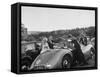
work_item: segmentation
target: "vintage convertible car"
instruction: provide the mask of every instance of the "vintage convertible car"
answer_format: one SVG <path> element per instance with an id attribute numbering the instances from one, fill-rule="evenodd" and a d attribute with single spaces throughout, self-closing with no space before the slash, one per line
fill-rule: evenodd
<path id="1" fill-rule="evenodd" d="M 48 49 L 46 52 L 42 53 L 38 56 L 37 57 L 33 62 L 30 67 L 29 70 L 35 70 L 50 69 L 54 69 L 61 68 L 66 69 L 67 68 L 71 68 L 71 66 L 73 62 L 73 55 L 71 51 L 72 51 L 74 50 L 70 48 L 66 48 L 64 49 Z M 87 62 L 91 57 L 92 59 L 92 55 L 93 47 L 91 44 L 89 44 L 86 46 L 85 46 L 81 44 L 80 43 L 81 48 Z"/>
<path id="2" fill-rule="evenodd" d="M 35 69 L 33 70 L 40 69 L 50 69 L 63 68 L 70 68 L 71 62 L 73 58 L 71 57 L 73 57 L 72 53 L 70 49 L 49 49 L 51 50 L 47 50 L 46 52 L 40 54 L 35 60 L 32 64 L 30 68 L 30 70 L 32 70 Z"/>

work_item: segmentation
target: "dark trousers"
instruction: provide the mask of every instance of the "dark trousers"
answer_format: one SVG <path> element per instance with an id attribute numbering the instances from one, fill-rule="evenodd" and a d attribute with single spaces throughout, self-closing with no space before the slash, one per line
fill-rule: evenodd
<path id="1" fill-rule="evenodd" d="M 79 62 L 79 64 L 83 63 L 84 65 L 86 63 L 85 59 L 84 54 L 83 54 L 81 49 L 76 49 L 72 52 L 73 54 L 74 60 Z"/>

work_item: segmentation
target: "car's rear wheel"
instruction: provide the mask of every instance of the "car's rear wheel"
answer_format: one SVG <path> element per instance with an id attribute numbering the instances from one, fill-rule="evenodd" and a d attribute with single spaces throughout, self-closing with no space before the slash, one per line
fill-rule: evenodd
<path id="1" fill-rule="evenodd" d="M 65 55 L 62 60 L 62 68 L 64 69 L 72 67 L 71 66 L 71 57 L 69 55 Z"/>

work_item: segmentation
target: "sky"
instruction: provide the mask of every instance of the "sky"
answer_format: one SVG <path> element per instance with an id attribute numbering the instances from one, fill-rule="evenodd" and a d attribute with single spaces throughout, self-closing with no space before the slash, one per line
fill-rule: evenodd
<path id="1" fill-rule="evenodd" d="M 37 7 L 33 7 L 29 6 L 31 7 L 22 6 L 21 11 L 22 11 L 21 14 L 22 18 L 21 16 L 22 20 L 21 21 L 28 30 L 29 31 L 44 31 L 42 32 L 47 31 L 62 30 L 70 29 L 79 28 L 87 27 L 91 26 L 95 26 L 95 11 L 91 10 L 85 10 L 73 9 L 69 9 L 53 8 L 49 8 Z"/>

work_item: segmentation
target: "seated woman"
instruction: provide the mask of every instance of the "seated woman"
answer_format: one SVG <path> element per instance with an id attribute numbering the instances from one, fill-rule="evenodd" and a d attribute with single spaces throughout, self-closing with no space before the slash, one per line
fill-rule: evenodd
<path id="1" fill-rule="evenodd" d="M 50 49 L 47 41 L 49 40 L 45 37 L 44 37 L 41 44 L 41 49 L 42 47 L 41 53 L 42 53 L 48 50 L 49 49 Z"/>

